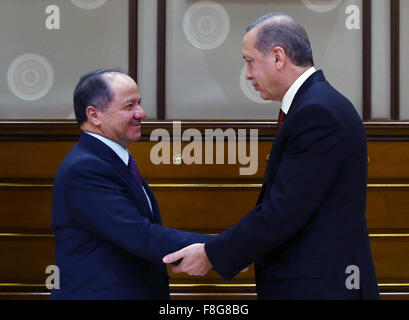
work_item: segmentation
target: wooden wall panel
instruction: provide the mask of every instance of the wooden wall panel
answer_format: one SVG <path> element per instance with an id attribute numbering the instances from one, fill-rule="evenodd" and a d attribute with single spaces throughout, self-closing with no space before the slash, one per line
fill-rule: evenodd
<path id="1" fill-rule="evenodd" d="M 257 184 L 252 187 L 240 186 L 241 185 L 226 187 L 215 184 L 210 187 L 178 186 L 179 185 L 167 186 L 153 185 L 152 189 L 157 199 L 162 213 L 163 221 L 166 226 L 180 229 L 207 232 L 219 232 L 233 225 L 248 212 L 254 208 L 260 189 Z M 51 216 L 52 186 L 7 187 L 3 186 L 0 190 L 1 215 L 0 232 L 18 232 L 22 231 L 41 232 L 51 232 L 50 226 Z M 400 232 L 403 228 L 409 230 L 409 188 L 373 188 L 368 188 L 367 215 L 368 226 L 371 231 L 384 230 Z"/>
<path id="2" fill-rule="evenodd" d="M 44 284 L 48 275 L 45 274 L 46 266 L 54 264 L 54 239 L 47 237 L 0 237 L 0 282 L 28 284 Z"/>
<path id="3" fill-rule="evenodd" d="M 71 141 L 0 141 L 0 155 L 2 162 L 0 169 L 0 272 L 0 298 L 21 297 L 31 299 L 47 297 L 47 291 L 38 287 L 4 286 L 5 283 L 42 284 L 46 278 L 45 267 L 53 263 L 53 238 L 39 236 L 53 233 L 50 228 L 53 178 L 58 167 L 75 142 Z M 153 165 L 150 160 L 150 151 L 155 142 L 145 141 L 130 145 L 130 149 L 143 174 L 151 184 L 160 206 L 165 226 L 208 233 L 217 233 L 231 226 L 253 208 L 257 199 L 272 141 L 259 141 L 258 172 L 253 176 L 240 176 L 238 169 L 241 165 L 227 165 L 227 156 L 223 165 Z M 368 225 L 371 235 L 371 243 L 377 273 L 385 299 L 409 298 L 405 293 L 409 293 L 409 201 L 409 141 L 369 141 L 368 145 L 369 157 L 369 182 L 367 208 Z M 239 275 L 231 282 L 225 282 L 216 272 L 210 272 L 205 278 L 171 274 L 173 299 L 200 298 L 224 299 L 255 298 L 254 275 L 252 270 Z M 20 233 L 21 237 L 6 235 L 8 233 Z"/>
<path id="4" fill-rule="evenodd" d="M 175 228 L 198 231 L 202 230 L 210 232 L 219 232 L 233 225 L 254 207 L 259 193 L 259 188 L 166 188 L 154 188 L 154 192 L 157 197 L 163 219 L 164 225 Z"/>
<path id="5" fill-rule="evenodd" d="M 385 142 L 377 141 L 375 142 L 368 142 L 368 155 L 369 159 L 368 174 L 368 179 L 395 179 L 400 180 L 405 179 L 409 179 L 409 142 L 405 141 L 396 142 L 386 141 Z"/>
<path id="6" fill-rule="evenodd" d="M 3 179 L 18 178 L 22 179 L 35 178 L 43 178 L 53 179 L 60 164 L 71 149 L 74 143 L 70 142 L 64 142 L 32 141 L 27 142 L 5 141 L 0 141 L 0 154 L 2 158 L 2 164 L 0 167 L 0 177 Z"/>
<path id="7" fill-rule="evenodd" d="M 58 168 L 64 157 L 68 154 L 75 142 L 65 141 L 54 142 L 50 141 L 25 141 L 21 142 L 11 141 L 0 141 L 0 154 L 2 158 L 2 166 L 0 166 L 0 179 L 20 178 L 25 179 L 30 178 L 53 179 Z M 247 165 L 228 165 L 225 158 L 225 164 L 204 165 L 155 165 L 151 163 L 150 154 L 152 148 L 157 142 L 139 142 L 131 145 L 129 149 L 138 163 L 142 173 L 147 179 L 161 180 L 174 179 L 237 179 L 243 180 L 250 179 L 263 179 L 266 163 L 265 159 L 269 154 L 273 142 L 263 141 L 258 144 L 258 170 L 255 176 L 240 176 L 237 166 L 242 167 L 247 167 Z M 368 169 L 369 179 L 409 179 L 409 142 L 378 142 L 368 142 L 368 154 L 370 161 Z M 182 149 L 187 145 L 183 142 Z"/>
<path id="8" fill-rule="evenodd" d="M 378 281 L 386 280 L 392 282 L 396 282 L 403 281 L 409 283 L 409 237 L 390 237 L 386 238 L 371 238 L 371 245 Z"/>
<path id="9" fill-rule="evenodd" d="M 238 274 L 235 278 L 230 281 L 224 280 L 218 273 L 214 271 L 210 271 L 207 275 L 203 277 L 199 276 L 189 276 L 185 274 L 181 273 L 176 274 L 171 272 L 171 266 L 168 266 L 168 272 L 171 278 L 171 283 L 179 284 L 182 283 L 196 283 L 227 284 L 225 285 L 234 284 L 254 284 L 254 266 L 253 264 L 249 266 L 247 271 Z"/>
<path id="10" fill-rule="evenodd" d="M 0 201 L 1 205 L 0 212 L 1 217 L 0 222 L 0 232 L 16 232 L 26 230 L 47 229 L 51 232 L 50 227 L 52 207 L 52 187 L 46 187 L 37 186 L 27 187 L 10 187 L 4 186 L 0 188 Z"/>
<path id="11" fill-rule="evenodd" d="M 202 147 L 202 164 L 194 164 L 188 165 L 184 163 L 179 165 L 167 164 L 154 165 L 151 161 L 150 156 L 152 148 L 155 146 L 156 142 L 143 142 L 132 144 L 129 149 L 137 162 L 143 176 L 154 181 L 163 181 L 169 179 L 175 179 L 179 181 L 190 180 L 203 180 L 207 181 L 233 179 L 237 181 L 254 180 L 260 180 L 262 181 L 267 163 L 266 158 L 269 154 L 272 146 L 272 142 L 259 142 L 258 147 L 258 153 L 257 172 L 253 175 L 240 175 L 239 168 L 247 168 L 249 163 L 241 164 L 236 153 L 236 160 L 237 164 L 228 164 L 227 150 L 228 148 L 227 143 L 224 143 L 224 160 L 222 164 L 216 164 L 216 156 L 217 150 L 216 142 L 213 143 L 213 154 L 214 158 L 211 164 L 206 164 L 204 156 L 205 152 L 205 146 L 203 142 Z M 171 159 L 171 163 L 174 155 L 173 147 L 171 147 L 170 151 Z M 183 151 L 187 144 L 182 142 L 181 147 Z M 247 156 L 251 153 L 247 150 Z"/>
<path id="12" fill-rule="evenodd" d="M 409 186 L 406 188 L 368 188 L 367 197 L 367 208 L 366 212 L 368 227 L 371 230 L 375 229 L 388 230 L 398 229 L 399 230 L 405 229 L 409 230 Z"/>
<path id="13" fill-rule="evenodd" d="M 69 153 L 75 142 L 29 141 L 18 142 L 14 141 L 0 141 L 0 154 L 2 157 L 2 166 L 0 166 L 0 179 L 53 179 L 59 166 L 67 154 Z M 152 148 L 157 142 L 138 142 L 130 145 L 129 149 L 138 164 L 142 174 L 145 178 L 157 180 L 176 179 L 180 180 L 189 179 L 263 179 L 265 168 L 267 163 L 265 159 L 269 154 L 272 144 L 271 142 L 263 142 L 259 143 L 258 150 L 259 154 L 256 174 L 248 176 L 240 176 L 238 166 L 245 168 L 250 164 L 228 164 L 227 155 L 223 164 L 215 164 L 216 158 L 213 165 L 204 164 L 205 160 L 203 156 L 203 164 L 193 165 L 188 165 L 184 164 L 178 165 L 168 164 L 155 165 L 151 162 L 150 155 Z M 214 143 L 214 156 L 216 153 L 216 143 Z M 188 144 L 183 142 L 181 150 Z M 170 153 L 173 159 L 173 148 Z M 204 143 L 203 145 L 203 153 L 204 155 Z"/>
<path id="14" fill-rule="evenodd" d="M 43 284 L 46 278 L 45 270 L 48 265 L 54 264 L 54 243 L 53 238 L 45 237 L 3 237 L 0 237 L 0 273 L 0 283 Z M 409 237 L 383 238 L 371 237 L 371 244 L 378 280 L 382 282 L 390 283 L 409 282 L 409 260 L 402 257 L 409 257 Z M 210 284 L 224 284 L 228 285 L 247 284 L 254 284 L 254 269 L 252 265 L 248 271 L 241 273 L 231 282 L 224 281 L 216 272 L 212 271 L 204 277 L 191 277 L 185 274 L 173 274 L 169 266 L 171 278 L 171 283 L 176 284 L 198 283 L 203 285 L 207 283 Z"/>

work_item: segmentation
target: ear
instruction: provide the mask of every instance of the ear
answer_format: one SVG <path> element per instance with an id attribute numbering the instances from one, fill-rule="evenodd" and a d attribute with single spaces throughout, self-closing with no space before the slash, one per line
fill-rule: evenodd
<path id="1" fill-rule="evenodd" d="M 101 121 L 100 116 L 101 111 L 95 107 L 93 106 L 88 106 L 86 110 L 86 113 L 88 121 L 94 126 L 98 126 L 97 127 L 101 125 Z"/>
<path id="2" fill-rule="evenodd" d="M 272 57 L 275 65 L 278 70 L 280 70 L 284 68 L 286 61 L 287 57 L 285 52 L 283 48 L 278 46 L 276 46 L 271 50 L 270 54 Z"/>

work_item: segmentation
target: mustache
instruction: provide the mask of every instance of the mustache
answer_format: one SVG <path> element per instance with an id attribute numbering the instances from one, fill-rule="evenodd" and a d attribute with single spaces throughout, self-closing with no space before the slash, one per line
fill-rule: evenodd
<path id="1" fill-rule="evenodd" d="M 141 120 L 135 120 L 137 121 L 133 121 L 129 124 L 132 125 L 141 125 Z"/>

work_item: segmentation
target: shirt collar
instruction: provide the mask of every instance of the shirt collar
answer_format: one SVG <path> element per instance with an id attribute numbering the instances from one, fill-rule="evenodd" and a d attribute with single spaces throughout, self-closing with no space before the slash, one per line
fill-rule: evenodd
<path id="1" fill-rule="evenodd" d="M 302 74 L 292 85 L 288 90 L 284 96 L 282 101 L 282 105 L 281 108 L 285 114 L 288 114 L 288 112 L 290 108 L 294 98 L 297 92 L 306 80 L 316 71 L 315 67 L 311 67 Z"/>
<path id="2" fill-rule="evenodd" d="M 84 132 L 96 138 L 105 144 L 112 149 L 125 164 L 127 167 L 129 159 L 129 155 L 128 151 L 124 147 L 117 143 L 98 134 L 85 131 Z"/>

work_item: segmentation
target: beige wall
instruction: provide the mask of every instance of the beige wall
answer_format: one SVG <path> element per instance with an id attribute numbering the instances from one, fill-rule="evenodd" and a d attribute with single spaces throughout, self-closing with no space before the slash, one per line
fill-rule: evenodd
<path id="1" fill-rule="evenodd" d="M 167 33 L 167 116 L 172 119 L 179 118 L 185 119 L 205 117 L 209 119 L 271 119 L 277 117 L 280 104 L 262 104 L 254 102 L 244 95 L 240 85 L 241 72 L 244 65 L 241 54 L 242 38 L 246 27 L 258 17 L 273 11 L 285 12 L 291 15 L 304 25 L 310 37 L 315 58 L 316 68 L 323 69 L 330 82 L 352 100 L 358 111 L 362 114 L 362 30 L 347 30 L 345 23 L 346 18 L 345 11 L 347 5 L 354 4 L 361 6 L 362 1 L 344 1 L 333 10 L 323 13 L 314 11 L 305 6 L 300 0 L 274 1 L 263 0 L 249 1 L 224 0 L 216 2 L 223 5 L 230 18 L 230 31 L 224 42 L 217 47 L 210 50 L 201 50 L 189 41 L 184 31 L 182 22 L 186 11 L 191 5 L 200 2 L 188 0 L 168 0 Z M 211 16 L 216 20 L 215 26 L 221 30 L 227 25 L 217 21 L 221 15 L 202 8 L 202 13 L 196 13 L 192 18 L 199 26 L 199 19 L 206 16 Z M 208 41 L 203 35 L 202 41 Z"/>
<path id="2" fill-rule="evenodd" d="M 289 12 L 305 27 L 312 43 L 316 67 L 323 70 L 329 81 L 353 102 L 358 111 L 362 116 L 362 0 L 331 0 L 326 3 L 340 3 L 328 12 L 317 12 L 310 8 L 323 1 L 312 0 L 217 0 L 213 2 L 221 5 L 228 18 L 228 24 L 215 12 L 205 8 L 195 13 L 188 28 L 194 28 L 200 18 L 203 28 L 210 28 L 202 38 L 203 41 L 217 42 L 218 31 L 229 26 L 223 41 L 212 48 L 199 48 L 193 44 L 184 30 L 184 20 L 187 10 L 200 1 L 194 0 L 167 0 L 166 95 L 166 116 L 170 119 L 276 119 L 280 103 L 261 103 L 255 91 L 244 81 L 240 82 L 244 65 L 241 55 L 242 36 L 247 25 L 263 14 L 273 11 Z M 84 9 L 74 5 L 82 0 L 55 0 L 51 3 L 46 0 L 3 0 L 0 12 L 0 71 L 0 119 L 73 119 L 72 93 L 78 78 L 85 72 L 102 66 L 117 67 L 128 72 L 128 0 L 106 0 L 103 5 L 95 9 Z M 373 62 L 372 95 L 373 119 L 388 119 L 390 115 L 390 35 L 389 6 L 387 2 L 373 1 L 372 24 L 373 31 L 372 58 Z M 143 106 L 149 118 L 156 118 L 156 68 L 157 6 L 154 0 L 139 0 L 138 25 L 138 82 L 143 98 Z M 409 109 L 407 93 L 409 65 L 405 55 L 409 48 L 405 30 L 409 30 L 405 12 L 409 12 L 409 3 L 401 0 L 401 42 L 401 119 L 409 119 Z M 361 10 L 361 30 L 349 30 L 345 27 L 346 7 L 356 4 Z M 45 10 L 50 3 L 60 8 L 61 30 L 48 30 L 45 26 L 46 15 Z M 11 67 L 15 59 L 26 54 L 36 54 L 48 61 L 51 72 L 32 60 L 15 68 L 14 73 Z M 42 86 L 46 93 L 43 97 L 36 97 L 35 92 L 41 92 Z M 85 3 L 103 3 L 103 0 L 83 1 Z M 248 90 L 247 96 L 242 90 Z"/>
<path id="3" fill-rule="evenodd" d="M 400 118 L 402 119 L 409 120 L 409 76 L 409 60 L 408 56 L 409 50 L 409 22 L 407 18 L 409 11 L 409 1 L 400 1 L 401 5 L 400 12 L 401 13 L 400 20 L 401 24 L 400 27 L 401 31 L 400 37 L 401 41 L 400 68 L 400 95 L 401 93 L 400 102 Z"/>
<path id="4" fill-rule="evenodd" d="M 105 66 L 118 67 L 128 72 L 128 0 L 107 1 L 103 6 L 93 10 L 84 9 L 76 6 L 69 0 L 2 0 L 0 12 L 0 46 L 1 50 L 0 61 L 0 119 L 47 119 L 58 118 L 63 119 L 72 118 L 73 109 L 72 104 L 72 95 L 74 87 L 80 76 L 90 70 Z M 27 62 L 23 62 L 14 71 L 13 76 L 16 80 L 14 86 L 18 91 L 18 97 L 9 88 L 8 73 L 10 66 L 17 57 L 29 53 L 38 55 L 47 60 L 54 74 L 53 80 L 50 72 L 32 58 Z M 61 30 L 48 30 L 45 25 L 45 21 L 48 15 L 44 12 L 49 4 L 57 5 L 60 9 L 61 23 Z M 48 83 L 52 86 L 46 95 L 39 99 L 27 101 L 20 97 L 35 98 L 34 92 L 40 92 Z"/>

